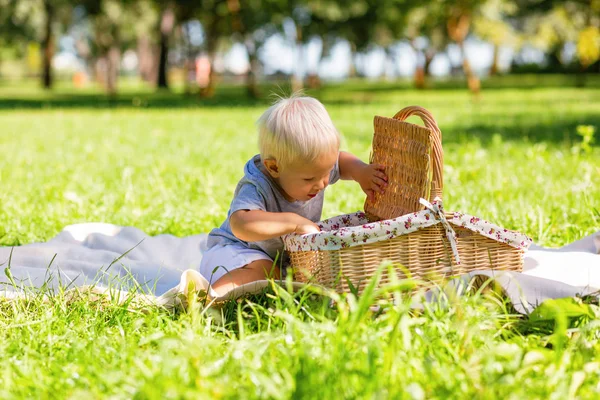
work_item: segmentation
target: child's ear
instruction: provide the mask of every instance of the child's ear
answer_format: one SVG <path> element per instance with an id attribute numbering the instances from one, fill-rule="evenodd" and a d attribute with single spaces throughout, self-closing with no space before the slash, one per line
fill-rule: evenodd
<path id="1" fill-rule="evenodd" d="M 280 168 L 278 165 L 277 161 L 274 159 L 265 159 L 263 163 L 268 173 L 274 178 L 278 178 L 280 174 Z"/>

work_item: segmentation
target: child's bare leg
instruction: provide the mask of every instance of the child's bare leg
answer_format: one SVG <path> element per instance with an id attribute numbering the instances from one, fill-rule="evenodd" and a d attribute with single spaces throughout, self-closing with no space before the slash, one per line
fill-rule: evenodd
<path id="1" fill-rule="evenodd" d="M 280 272 L 278 267 L 274 265 L 272 261 L 263 259 L 253 262 L 243 267 L 228 272 L 211 286 L 220 296 L 235 288 L 244 284 L 269 278 L 280 279 Z"/>

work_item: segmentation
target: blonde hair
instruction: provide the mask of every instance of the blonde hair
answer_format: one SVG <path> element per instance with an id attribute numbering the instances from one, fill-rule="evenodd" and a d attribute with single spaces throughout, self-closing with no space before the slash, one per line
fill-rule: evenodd
<path id="1" fill-rule="evenodd" d="M 261 160 L 263 161 L 270 158 L 275 159 L 282 168 L 298 161 L 312 162 L 321 155 L 339 151 L 340 141 L 340 136 L 323 104 L 314 98 L 296 95 L 286 98 L 281 98 L 261 115 L 257 122 L 259 134 L 259 145 Z"/>

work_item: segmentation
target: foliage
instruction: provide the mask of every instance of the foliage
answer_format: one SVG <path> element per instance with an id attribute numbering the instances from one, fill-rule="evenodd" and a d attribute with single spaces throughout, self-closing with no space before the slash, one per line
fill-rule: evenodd
<path id="1" fill-rule="evenodd" d="M 594 138 L 596 130 L 596 126 L 586 125 L 579 125 L 576 129 L 577 136 L 580 136 L 582 141 L 574 146 L 573 146 L 572 150 L 575 154 L 582 152 L 589 154 L 593 151 L 592 145 L 594 142 Z"/>
<path id="2" fill-rule="evenodd" d="M 580 64 L 584 69 L 595 61 L 596 54 L 600 45 L 596 32 L 600 22 L 600 4 L 597 0 L 587 1 L 569 0 L 565 1 L 547 0 L 516 0 L 517 8 L 517 21 L 523 36 L 522 43 L 530 43 L 541 49 L 547 54 L 547 58 L 550 68 L 554 68 L 558 65 L 564 69 L 567 63 L 562 53 L 566 43 L 577 43 L 577 57 Z"/>
<path id="3" fill-rule="evenodd" d="M 0 0 L 0 45 L 13 45 L 21 41 L 31 40 L 36 37 L 36 26 L 41 25 L 41 15 L 32 3 L 15 0 Z"/>
<path id="4" fill-rule="evenodd" d="M 590 66 L 599 61 L 600 2 L 575 0 L 424 0 L 362 0 L 347 2 L 336 0 L 264 0 L 0 0 L 0 45 L 19 45 L 23 54 L 26 41 L 41 41 L 44 65 L 43 72 L 45 85 L 52 85 L 50 61 L 54 36 L 73 30 L 76 25 L 85 25 L 85 35 L 78 35 L 78 54 L 89 66 L 95 64 L 98 58 L 108 58 L 114 71 L 118 62 L 114 51 L 137 48 L 140 53 L 140 75 L 148 82 L 153 75 L 159 75 L 160 87 L 167 87 L 169 60 L 193 73 L 194 58 L 205 53 L 211 61 L 237 41 L 245 46 L 251 64 L 247 79 L 248 91 L 253 97 L 258 95 L 257 83 L 261 65 L 261 48 L 271 35 L 283 33 L 295 49 L 297 58 L 296 85 L 301 74 L 305 44 L 318 37 L 322 44 L 321 57 L 327 57 L 333 45 L 343 41 L 350 45 L 352 60 L 349 76 L 354 76 L 356 54 L 379 48 L 385 50 L 386 60 L 393 60 L 395 45 L 407 41 L 417 53 L 416 86 L 425 87 L 425 76 L 429 75 L 429 67 L 437 55 L 448 50 L 450 44 L 457 45 L 463 56 L 462 68 L 470 88 L 477 93 L 481 85 L 470 65 L 463 41 L 472 34 L 494 45 L 494 59 L 491 74 L 497 72 L 499 48 L 503 46 L 515 47 L 518 52 L 529 44 L 546 53 L 548 71 L 594 70 Z M 200 46 L 187 45 L 183 51 L 177 41 L 180 31 L 190 20 L 201 24 L 204 37 Z M 172 11 L 176 17 L 176 26 L 161 35 L 159 27 Z M 201 94 L 209 96 L 215 93 L 214 67 L 209 82 Z M 573 60 L 565 48 L 570 43 L 576 44 L 577 57 Z M 160 58 L 151 55 L 160 42 Z M 320 81 L 314 71 L 310 71 L 310 80 Z M 51 17 L 50 28 L 43 22 Z M 185 52 L 184 56 L 172 57 L 174 52 L 180 55 Z M 515 64 L 523 63 L 517 56 Z M 112 49 L 113 57 L 107 57 Z M 154 58 L 159 60 L 156 68 Z M 83 21 L 80 14 L 84 10 Z"/>
<path id="5" fill-rule="evenodd" d="M 600 29 L 597 27 L 588 27 L 581 31 L 577 43 L 577 51 L 578 57 L 583 67 L 586 68 L 600 59 Z"/>
<path id="6" fill-rule="evenodd" d="M 517 10 L 513 2 L 505 0 L 489 0 L 482 5 L 479 14 L 474 20 L 474 32 L 478 37 L 491 43 L 496 46 L 512 46 L 516 45 L 516 33 L 514 28 L 510 23 L 511 18 Z"/>

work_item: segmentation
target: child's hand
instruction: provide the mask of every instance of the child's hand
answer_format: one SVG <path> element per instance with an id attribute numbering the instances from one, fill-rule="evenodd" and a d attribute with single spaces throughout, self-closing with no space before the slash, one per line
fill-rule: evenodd
<path id="1" fill-rule="evenodd" d="M 359 184 L 367 196 L 370 201 L 374 201 L 374 193 L 383 193 L 388 184 L 388 178 L 384 171 L 385 171 L 385 166 L 378 164 L 365 164 L 358 172 L 355 179 Z"/>
<path id="2" fill-rule="evenodd" d="M 320 230 L 317 224 L 305 218 L 298 215 L 299 220 L 298 220 L 296 228 L 293 233 L 302 234 L 300 235 L 307 234 L 317 233 L 321 231 Z"/>

